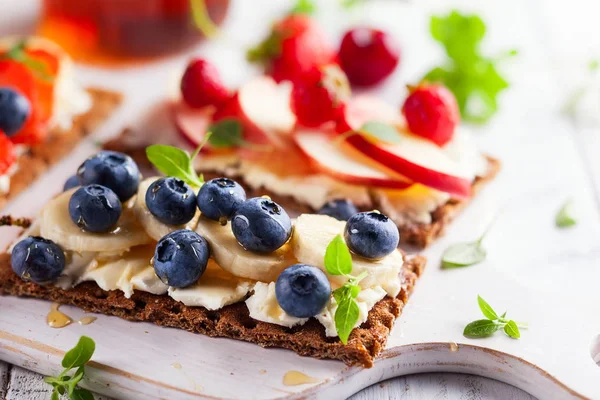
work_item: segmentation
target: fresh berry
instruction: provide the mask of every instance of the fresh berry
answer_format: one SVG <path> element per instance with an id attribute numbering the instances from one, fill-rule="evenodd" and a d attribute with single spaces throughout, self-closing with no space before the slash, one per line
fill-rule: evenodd
<path id="1" fill-rule="evenodd" d="M 76 187 L 80 186 L 79 180 L 77 175 L 74 175 L 69 178 L 68 178 L 63 187 L 63 191 L 66 191 Z"/>
<path id="2" fill-rule="evenodd" d="M 294 317 L 301 318 L 308 318 L 316 315 L 322 311 L 330 298 L 331 292 L 330 284 L 325 274 L 319 269 L 313 266 L 302 264 L 295 264 L 285 269 L 279 276 L 276 282 L 275 291 L 277 300 L 281 308 L 288 314 Z"/>
<path id="3" fill-rule="evenodd" d="M 5 135 L 0 132 L 0 176 L 6 174 L 11 167 L 13 166 L 17 159 L 17 157 L 15 153 L 13 144 L 9 138 Z"/>
<path id="4" fill-rule="evenodd" d="M 140 180 L 140 172 L 137 165 L 132 158 L 125 154 L 112 151 L 103 151 L 86 160 L 79 168 L 77 174 L 81 185 L 96 184 L 104 186 L 114 191 L 122 202 L 126 201 L 134 195 L 137 191 Z"/>
<path id="5" fill-rule="evenodd" d="M 173 177 L 166 177 L 157 180 L 150 185 L 146 192 L 145 198 L 146 204 L 150 212 L 160 221 L 166 224 L 175 225 L 180 225 L 189 222 L 194 216 L 196 212 L 196 196 L 191 187 L 181 180 Z"/>
<path id="6" fill-rule="evenodd" d="M 344 103 L 350 96 L 349 84 L 345 75 L 337 65 L 331 65 L 316 67 L 312 69 L 295 82 L 292 90 L 291 101 L 291 106 L 293 111 L 297 117 L 298 124 L 307 127 L 318 127 L 328 122 L 338 120 L 343 111 L 342 107 Z"/>
<path id="7" fill-rule="evenodd" d="M 348 77 L 351 84 L 359 86 L 369 86 L 374 85 L 380 82 L 392 73 L 398 64 L 400 53 L 399 47 L 390 35 L 380 30 L 371 28 L 362 27 L 349 30 L 344 36 L 341 43 L 338 57 L 342 68 Z"/>
<path id="8" fill-rule="evenodd" d="M 10 137 L 15 135 L 24 125 L 31 112 L 31 108 L 29 100 L 18 92 L 9 88 L 0 88 L 0 130 Z"/>
<path id="9" fill-rule="evenodd" d="M 74 192 L 69 202 L 69 213 L 72 220 L 78 227 L 89 232 L 102 233 L 108 232 L 115 226 L 119 219 L 122 211 L 122 206 L 116 194 L 110 188 L 95 184 L 83 186 Z"/>
<path id="10" fill-rule="evenodd" d="M 317 213 L 327 215 L 342 221 L 346 221 L 355 214 L 359 212 L 359 211 L 352 201 L 345 199 L 337 199 L 327 202 Z"/>
<path id="11" fill-rule="evenodd" d="M 215 178 L 204 183 L 198 193 L 197 200 L 197 205 L 203 215 L 213 220 L 222 222 L 231 219 L 241 204 L 246 201 L 246 193 L 242 186 L 236 182 L 228 178 Z"/>
<path id="12" fill-rule="evenodd" d="M 363 212 L 356 214 L 349 219 L 346 225 L 344 235 L 346 243 L 351 251 L 363 257 L 370 259 L 376 259 L 381 258 L 391 253 L 397 248 L 399 241 L 399 233 L 398 229 L 391 219 L 384 215 L 375 211 Z"/>
<path id="13" fill-rule="evenodd" d="M 232 231 L 240 245 L 246 249 L 261 253 L 265 253 L 272 252 L 278 249 L 286 243 L 290 237 L 292 232 L 292 226 L 290 218 L 283 208 L 276 203 L 265 197 L 258 197 L 249 199 L 239 206 L 231 222 Z"/>
<path id="14" fill-rule="evenodd" d="M 229 97 L 229 91 L 222 82 L 219 72 L 214 65 L 203 59 L 194 59 L 189 63 L 181 80 L 180 89 L 185 103 L 191 107 L 196 108 L 201 108 L 210 105 L 219 107 L 225 103 Z"/>
<path id="15" fill-rule="evenodd" d="M 172 232 L 162 238 L 158 243 L 156 247 L 153 260 L 155 273 L 162 282 L 172 287 L 183 288 L 194 284 L 202 275 L 206 269 L 210 253 L 207 241 L 194 231 L 182 229 Z"/>
<path id="16" fill-rule="evenodd" d="M 261 62 L 266 65 L 267 72 L 278 82 L 285 80 L 295 81 L 298 77 L 307 72 L 314 67 L 331 63 L 335 61 L 336 57 L 335 51 L 328 41 L 324 32 L 318 24 L 307 15 L 299 14 L 291 14 L 275 24 L 269 36 L 260 44 L 248 52 L 248 59 L 253 62 Z"/>
<path id="17" fill-rule="evenodd" d="M 430 140 L 440 146 L 442 146 L 451 140 L 454 132 L 460 121 L 460 116 L 458 106 L 455 97 L 445 86 L 437 84 L 422 84 L 415 88 L 411 88 L 411 92 L 407 98 L 402 108 L 402 112 L 405 116 L 408 127 L 411 132 L 417 135 Z"/>
<path id="18" fill-rule="evenodd" d="M 63 250 L 55 243 L 49 240 L 34 236 L 24 239 L 15 245 L 12 251 L 11 260 L 11 265 L 13 270 L 21 279 L 38 283 L 45 283 L 53 281 L 59 277 L 63 271 L 65 266 L 65 256 Z"/>

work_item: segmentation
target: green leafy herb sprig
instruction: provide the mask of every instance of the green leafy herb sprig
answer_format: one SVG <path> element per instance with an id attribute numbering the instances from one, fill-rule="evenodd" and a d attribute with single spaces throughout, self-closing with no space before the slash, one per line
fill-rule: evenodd
<path id="1" fill-rule="evenodd" d="M 93 400 L 94 398 L 91 392 L 76 385 L 83 379 L 85 372 L 85 365 L 91 358 L 95 350 L 95 342 L 90 338 L 82 335 L 75 347 L 66 353 L 62 361 L 62 366 L 65 368 L 58 377 L 45 377 L 45 382 L 53 386 L 53 391 L 51 396 L 51 400 L 58 400 L 60 395 L 67 394 L 71 400 Z M 74 375 L 68 375 L 75 367 L 77 369 Z"/>
<path id="2" fill-rule="evenodd" d="M 517 50 L 512 50 L 494 59 L 485 56 L 481 53 L 480 45 L 486 31 L 485 23 L 478 15 L 465 15 L 455 10 L 444 16 L 432 16 L 430 22 L 430 32 L 434 39 L 443 45 L 448 58 L 442 65 L 434 68 L 424 75 L 423 80 L 433 82 L 440 82 L 450 89 L 456 97 L 462 118 L 466 121 L 477 123 L 485 123 L 495 114 L 498 108 L 497 97 L 500 92 L 508 88 L 509 84 L 497 70 L 497 64 L 508 56 L 513 56 L 517 54 Z"/>
<path id="3" fill-rule="evenodd" d="M 561 207 L 556 215 L 555 219 L 555 223 L 558 228 L 566 228 L 574 226 L 577 222 L 574 216 L 575 212 L 574 211 L 574 204 L 572 200 L 567 200 Z"/>
<path id="4" fill-rule="evenodd" d="M 469 338 L 482 338 L 490 336 L 503 327 L 505 334 L 512 338 L 516 339 L 520 338 L 520 332 L 519 328 L 527 328 L 526 324 L 512 320 L 506 319 L 506 312 L 499 316 L 494 310 L 482 297 L 478 295 L 478 303 L 479 307 L 486 319 L 482 319 L 471 322 L 464 328 L 463 335 Z"/>
<path id="5" fill-rule="evenodd" d="M 332 275 L 342 275 L 348 278 L 344 285 L 332 292 L 338 306 L 334 316 L 336 330 L 342 343 L 346 344 L 351 333 L 359 318 L 359 309 L 355 300 L 361 290 L 358 283 L 368 275 L 364 272 L 356 277 L 351 275 L 352 271 L 352 258 L 349 250 L 341 235 L 337 235 L 328 245 L 326 251 L 324 261 L 327 272 Z"/>
<path id="6" fill-rule="evenodd" d="M 24 65 L 40 79 L 45 81 L 52 82 L 54 78 L 49 73 L 46 64 L 29 56 L 26 51 L 27 42 L 24 40 L 19 42 L 9 49 L 6 53 L 2 55 L 0 59 L 16 61 Z"/>
<path id="7" fill-rule="evenodd" d="M 148 159 L 158 170 L 166 175 L 178 178 L 190 185 L 196 187 L 200 187 L 204 182 L 203 175 L 198 176 L 193 165 L 193 161 L 206 143 L 210 140 L 213 133 L 209 131 L 205 136 L 204 140 L 191 156 L 185 151 L 177 147 L 166 145 L 152 145 L 146 148 L 146 154 Z"/>
<path id="8" fill-rule="evenodd" d="M 248 142 L 243 136 L 243 126 L 236 118 L 226 118 L 213 124 L 208 128 L 211 133 L 208 139 L 208 142 L 212 148 L 218 149 L 222 149 L 234 147 L 242 147 L 251 149 L 257 151 L 266 151 L 274 149 L 269 145 L 262 145 Z"/>

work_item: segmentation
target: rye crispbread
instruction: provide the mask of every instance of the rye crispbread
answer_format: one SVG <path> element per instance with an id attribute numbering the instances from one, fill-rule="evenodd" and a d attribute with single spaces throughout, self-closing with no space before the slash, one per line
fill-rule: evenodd
<path id="1" fill-rule="evenodd" d="M 10 191 L 6 194 L 0 194 L 0 209 L 4 207 L 8 202 L 30 186 L 39 176 L 73 150 L 81 140 L 107 119 L 122 101 L 122 95 L 116 92 L 95 88 L 86 89 L 92 98 L 92 106 L 89 111 L 75 118 L 71 129 L 64 131 L 57 128 L 49 133 L 47 140 L 40 144 L 30 147 L 25 154 L 21 155 L 18 160 L 18 170 L 11 178 Z"/>
<path id="2" fill-rule="evenodd" d="M 367 321 L 353 331 L 346 346 L 336 337 L 326 337 L 323 326 L 312 318 L 304 325 L 292 328 L 288 328 L 252 319 L 244 302 L 234 304 L 215 311 L 210 311 L 202 307 L 188 307 L 166 295 L 155 295 L 145 292 L 136 291 L 128 300 L 120 290 L 104 291 L 93 282 L 84 282 L 67 291 L 51 285 L 42 286 L 31 282 L 22 281 L 10 268 L 10 254 L 0 254 L 0 294 L 39 298 L 76 306 L 86 311 L 116 316 L 127 320 L 152 322 L 159 325 L 177 328 L 214 337 L 224 337 L 251 342 L 264 347 L 277 347 L 291 350 L 301 355 L 318 358 L 339 360 L 351 365 L 372 366 L 374 359 L 384 348 L 394 322 L 399 315 L 425 265 L 425 258 L 417 256 L 405 262 L 402 271 L 404 279 L 403 289 L 396 298 L 386 297 L 377 303 L 370 312 Z"/>

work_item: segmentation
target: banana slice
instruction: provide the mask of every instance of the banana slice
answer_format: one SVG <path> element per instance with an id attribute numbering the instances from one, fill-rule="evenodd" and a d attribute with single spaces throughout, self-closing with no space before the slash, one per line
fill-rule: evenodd
<path id="1" fill-rule="evenodd" d="M 315 266 L 327 273 L 324 263 L 326 248 L 335 236 L 344 232 L 345 223 L 325 215 L 303 214 L 296 219 L 292 240 L 292 244 L 295 256 L 299 262 Z M 369 275 L 360 282 L 361 288 L 369 288 L 380 285 L 390 296 L 395 297 L 400 292 L 401 284 L 400 274 L 404 256 L 396 249 L 393 253 L 379 260 L 369 260 L 352 254 L 353 268 L 351 275 L 356 276 L 366 271 Z M 327 274 L 332 286 L 336 288 L 344 284 L 348 279 L 344 276 Z"/>
<path id="2" fill-rule="evenodd" d="M 152 240 L 138 223 L 132 209 L 124 207 L 116 228 L 108 233 L 94 233 L 83 231 L 73 223 L 69 215 L 68 206 L 71 196 L 76 189 L 74 188 L 57 196 L 46 205 L 42 211 L 40 227 L 41 236 L 57 243 L 64 249 L 79 252 L 110 252 L 129 249 L 134 246 L 151 243 Z"/>
<path id="3" fill-rule="evenodd" d="M 198 209 L 192 220 L 185 224 L 179 225 L 171 225 L 165 224 L 154 217 L 146 205 L 145 198 L 147 190 L 152 183 L 161 178 L 157 177 L 153 177 L 144 180 L 140 183 L 134 205 L 133 210 L 139 222 L 143 227 L 148 235 L 156 241 L 158 241 L 163 237 L 173 231 L 181 229 L 188 229 L 193 230 L 197 223 L 200 216 L 200 212 Z"/>
<path id="4" fill-rule="evenodd" d="M 291 247 L 289 242 L 274 252 L 267 254 L 258 254 L 244 249 L 237 241 L 233 234 L 229 224 L 222 226 L 217 222 L 201 217 L 195 231 L 208 241 L 212 257 L 220 267 L 238 277 L 267 282 L 275 281 L 281 272 L 286 268 L 296 262 L 293 256 Z"/>

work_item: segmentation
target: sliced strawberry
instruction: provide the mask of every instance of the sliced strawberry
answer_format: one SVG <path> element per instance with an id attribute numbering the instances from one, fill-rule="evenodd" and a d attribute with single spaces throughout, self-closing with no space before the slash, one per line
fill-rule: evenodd
<path id="1" fill-rule="evenodd" d="M 206 134 L 211 123 L 211 114 L 214 112 L 214 108 L 210 106 L 200 109 L 194 109 L 181 102 L 172 105 L 173 116 L 176 128 L 181 135 L 192 147 L 196 148 L 205 140 Z M 210 150 L 210 144 L 206 142 L 201 151 L 206 152 Z"/>
<path id="2" fill-rule="evenodd" d="M 16 161 L 17 159 L 14 149 L 14 145 L 6 135 L 0 132 L 0 175 L 5 174 Z"/>
<path id="3" fill-rule="evenodd" d="M 26 49 L 25 52 L 31 59 L 40 63 L 44 67 L 39 71 L 33 71 L 38 97 L 38 113 L 40 121 L 45 122 L 51 118 L 54 104 L 54 91 L 55 79 L 58 73 L 60 65 L 59 59 L 54 55 L 42 49 Z"/>
<path id="4" fill-rule="evenodd" d="M 11 139 L 14 143 L 23 144 L 35 144 L 40 142 L 46 137 L 47 129 L 40 115 L 44 116 L 44 111 L 40 110 L 39 103 L 38 86 L 33 74 L 25 65 L 11 60 L 0 61 L 0 87 L 9 87 L 18 91 L 28 99 L 31 103 L 31 114 L 20 131 Z"/>

